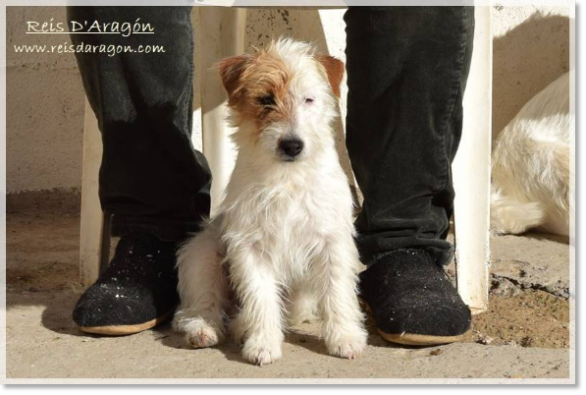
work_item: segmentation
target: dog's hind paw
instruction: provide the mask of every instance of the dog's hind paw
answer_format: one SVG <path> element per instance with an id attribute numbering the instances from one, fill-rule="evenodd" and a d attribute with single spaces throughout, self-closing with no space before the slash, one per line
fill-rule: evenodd
<path id="1" fill-rule="evenodd" d="M 186 334 L 186 339 L 189 343 L 189 344 L 195 348 L 205 348 L 215 346 L 219 341 L 217 334 L 212 330 L 202 328 L 202 329 L 194 333 L 190 333 Z"/>
<path id="2" fill-rule="evenodd" d="M 194 348 L 203 348 L 212 347 L 218 344 L 222 339 L 222 334 L 208 324 L 200 321 L 201 322 L 193 322 L 184 327 L 186 341 Z"/>
<path id="3" fill-rule="evenodd" d="M 328 342 L 327 347 L 330 354 L 341 358 L 350 359 L 355 359 L 359 357 L 362 353 L 366 345 L 366 336 L 349 336 L 347 337 L 343 337 L 335 341 Z"/>

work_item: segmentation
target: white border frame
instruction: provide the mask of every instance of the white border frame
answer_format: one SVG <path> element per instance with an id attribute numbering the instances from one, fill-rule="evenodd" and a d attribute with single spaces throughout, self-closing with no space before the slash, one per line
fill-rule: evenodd
<path id="1" fill-rule="evenodd" d="M 6 186 L 6 6 L 120 5 L 121 1 L 71 0 L 5 0 L 0 8 L 0 45 L 2 55 L 0 77 L 0 112 L 2 139 L 2 145 L 0 149 L 0 161 L 2 168 L 0 183 L 3 193 L 0 199 L 0 209 L 2 209 L 2 229 L 0 229 L 0 258 L 3 270 L 0 271 L 0 285 L 3 291 L 0 297 L 0 344 L 4 352 L 0 352 L 1 381 L 6 384 L 191 384 L 334 384 L 338 385 L 359 384 L 541 384 L 576 384 L 576 378 L 576 282 L 576 237 L 578 225 L 574 219 L 583 219 L 577 207 L 573 209 L 576 215 L 571 221 L 570 258 L 570 375 L 568 379 L 421 379 L 253 379 L 66 379 L 6 379 Z M 154 0 L 149 1 L 125 0 L 123 5 L 210 6 L 313 6 L 386 5 L 390 6 L 461 5 L 471 5 L 472 0 L 444 0 L 440 1 L 428 0 L 325 0 L 318 1 L 306 0 L 252 0 L 248 1 L 216 0 Z M 512 6 L 540 5 L 547 6 L 570 6 L 570 84 L 571 90 L 570 111 L 577 115 L 575 83 L 582 83 L 575 76 L 577 58 L 576 47 L 576 10 L 574 1 L 562 0 L 496 0 L 491 3 Z M 576 188 L 575 193 L 577 205 L 579 181 L 586 176 L 576 167 Z M 578 137 L 572 147 L 571 164 L 576 165 L 580 164 L 575 155 Z M 474 5 L 490 5 L 491 0 L 475 0 Z M 573 127 L 577 126 L 577 118 Z"/>

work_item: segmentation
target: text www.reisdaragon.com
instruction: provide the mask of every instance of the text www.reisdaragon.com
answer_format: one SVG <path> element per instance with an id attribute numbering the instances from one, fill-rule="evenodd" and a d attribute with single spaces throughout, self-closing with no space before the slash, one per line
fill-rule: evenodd
<path id="1" fill-rule="evenodd" d="M 153 53 L 165 53 L 165 48 L 161 45 L 139 45 L 135 46 L 127 45 L 102 44 L 98 45 L 86 44 L 81 43 L 76 45 L 65 43 L 67 44 L 53 45 L 40 45 L 36 44 L 32 45 L 13 45 L 15 53 L 55 53 L 59 54 L 74 53 L 85 53 L 106 54 L 110 57 L 123 53 L 142 53 L 146 54 Z"/>

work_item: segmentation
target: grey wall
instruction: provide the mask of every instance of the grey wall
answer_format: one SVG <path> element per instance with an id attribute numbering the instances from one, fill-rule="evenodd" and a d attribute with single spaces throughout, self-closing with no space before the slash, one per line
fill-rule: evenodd
<path id="1" fill-rule="evenodd" d="M 569 7 L 503 7 L 493 7 L 492 18 L 494 39 L 493 44 L 493 135 L 498 134 L 517 113 L 528 100 L 569 69 Z"/>
<path id="2" fill-rule="evenodd" d="M 26 21 L 42 21 L 53 17 L 55 21 L 64 20 L 66 10 L 62 7 L 7 7 L 7 193 L 56 189 L 67 190 L 75 190 L 80 188 L 84 97 L 81 83 L 73 54 L 26 53 L 16 53 L 12 45 L 31 44 L 61 44 L 67 40 L 68 36 L 26 35 Z"/>

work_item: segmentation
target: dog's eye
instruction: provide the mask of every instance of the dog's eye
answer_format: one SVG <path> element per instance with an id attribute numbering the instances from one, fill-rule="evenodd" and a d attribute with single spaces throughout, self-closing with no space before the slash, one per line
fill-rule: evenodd
<path id="1" fill-rule="evenodd" d="M 265 96 L 259 97 L 258 100 L 259 104 L 263 105 L 264 106 L 271 106 L 275 105 L 275 100 L 273 96 L 271 95 L 267 95 Z"/>
<path id="2" fill-rule="evenodd" d="M 305 98 L 305 103 L 308 104 L 312 104 L 314 102 L 314 98 Z"/>

